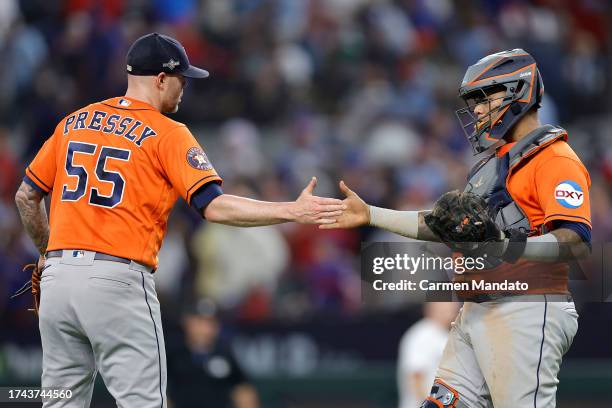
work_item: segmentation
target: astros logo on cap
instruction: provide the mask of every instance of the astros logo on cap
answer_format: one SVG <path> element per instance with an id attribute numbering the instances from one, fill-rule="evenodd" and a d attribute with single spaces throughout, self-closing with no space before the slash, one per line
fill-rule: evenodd
<path id="1" fill-rule="evenodd" d="M 559 183 L 556 187 L 554 192 L 555 198 L 563 207 L 574 209 L 579 207 L 583 204 L 584 198 L 584 194 L 582 188 L 575 182 L 570 180 L 566 180 Z"/>

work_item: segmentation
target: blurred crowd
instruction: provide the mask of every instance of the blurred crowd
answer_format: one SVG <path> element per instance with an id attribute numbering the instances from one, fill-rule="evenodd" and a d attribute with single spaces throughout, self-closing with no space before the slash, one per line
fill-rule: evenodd
<path id="1" fill-rule="evenodd" d="M 443 192 L 463 186 L 468 168 L 475 160 L 453 113 L 460 105 L 456 92 L 466 67 L 491 52 L 520 47 L 535 55 L 547 90 L 541 114 L 542 122 L 558 124 L 569 130 L 571 142 L 591 172 L 594 242 L 612 239 L 612 219 L 609 215 L 612 172 L 611 102 L 611 4 L 605 0 L 478 0 L 62 0 L 1 0 L 0 5 L 0 49 L 4 63 L 0 65 L 0 223 L 0 315 L 9 319 L 27 300 L 7 302 L 8 295 L 26 279 L 19 266 L 37 256 L 19 223 L 13 199 L 24 168 L 64 115 L 88 103 L 122 94 L 125 89 L 125 54 L 131 42 L 153 30 L 176 37 L 185 45 L 192 63 L 210 70 L 210 79 L 189 83 L 176 119 L 187 124 L 204 147 L 224 182 L 224 191 L 272 201 L 294 200 L 311 176 L 318 176 L 317 194 L 338 196 L 337 181 L 343 179 L 370 204 L 400 209 L 426 208 Z M 361 241 L 396 239 L 370 229 L 324 232 L 308 226 L 289 225 L 241 230 L 198 221 L 198 215 L 181 202 L 172 215 L 157 274 L 159 297 L 172 309 L 180 310 L 182 299 L 205 295 L 218 303 L 221 309 L 240 319 L 298 319 L 323 313 L 351 315 L 363 312 L 359 296 L 359 250 Z"/>

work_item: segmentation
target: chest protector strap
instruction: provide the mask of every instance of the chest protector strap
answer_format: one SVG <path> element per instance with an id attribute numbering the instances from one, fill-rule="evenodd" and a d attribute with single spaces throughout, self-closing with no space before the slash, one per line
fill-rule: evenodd
<path id="1" fill-rule="evenodd" d="M 467 186 L 464 191 L 476 194 L 484 198 L 488 205 L 490 213 L 496 224 L 503 230 L 518 229 L 528 233 L 532 230 L 524 210 L 515 202 L 506 188 L 508 180 L 512 173 L 526 163 L 538 152 L 559 139 L 567 140 L 567 134 L 564 129 L 550 125 L 545 125 L 533 131 L 516 143 L 507 154 L 499 157 L 494 153 L 476 164 L 469 173 Z"/>

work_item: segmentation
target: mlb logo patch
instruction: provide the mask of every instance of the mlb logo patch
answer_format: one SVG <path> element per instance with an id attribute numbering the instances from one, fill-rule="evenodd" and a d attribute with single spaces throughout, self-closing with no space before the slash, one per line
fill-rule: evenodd
<path id="1" fill-rule="evenodd" d="M 172 71 L 178 66 L 180 65 L 180 62 L 173 59 L 170 59 L 169 61 L 161 65 L 165 68 L 167 68 Z"/>
<path id="2" fill-rule="evenodd" d="M 574 209 L 579 208 L 583 204 L 584 200 L 584 193 L 581 187 L 575 182 L 570 180 L 560 182 L 555 189 L 554 194 L 555 198 L 559 204 L 567 208 Z"/>
<path id="3" fill-rule="evenodd" d="M 72 257 L 75 258 L 83 258 L 85 254 L 84 255 L 84 251 L 78 250 L 74 250 L 72 253 Z"/>
<path id="4" fill-rule="evenodd" d="M 128 100 L 124 99 L 120 99 L 119 101 L 119 105 L 125 107 L 126 107 L 130 106 L 131 102 Z"/>

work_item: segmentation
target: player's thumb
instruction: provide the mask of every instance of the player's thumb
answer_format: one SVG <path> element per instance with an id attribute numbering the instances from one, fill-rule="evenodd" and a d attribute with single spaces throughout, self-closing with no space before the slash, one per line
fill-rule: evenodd
<path id="1" fill-rule="evenodd" d="M 348 188 L 348 187 L 344 182 L 342 179 L 339 183 L 340 190 L 341 190 L 343 194 L 348 197 L 355 194 L 352 190 Z"/>
<path id="2" fill-rule="evenodd" d="M 312 195 L 312 194 L 317 183 L 317 178 L 313 176 L 308 184 L 304 189 L 302 192 L 302 194 L 307 194 Z"/>

